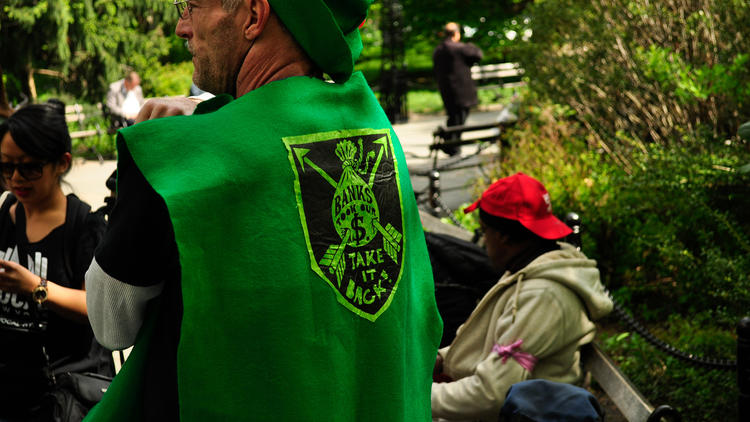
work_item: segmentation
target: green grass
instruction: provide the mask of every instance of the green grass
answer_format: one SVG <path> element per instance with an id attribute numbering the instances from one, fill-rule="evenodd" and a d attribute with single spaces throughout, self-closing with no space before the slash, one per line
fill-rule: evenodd
<path id="1" fill-rule="evenodd" d="M 412 90 L 407 93 L 408 108 L 410 113 L 429 114 L 443 113 L 443 104 L 439 92 L 434 90 Z M 510 100 L 514 92 L 514 88 L 491 88 L 487 89 L 479 89 L 478 94 L 480 102 L 480 108 L 500 104 L 507 104 Z"/>
<path id="2" fill-rule="evenodd" d="M 416 91 L 409 91 L 407 94 L 407 101 L 410 113 L 419 113 L 424 114 L 441 113 L 443 110 L 443 104 L 440 95 L 437 91 L 421 90 Z"/>

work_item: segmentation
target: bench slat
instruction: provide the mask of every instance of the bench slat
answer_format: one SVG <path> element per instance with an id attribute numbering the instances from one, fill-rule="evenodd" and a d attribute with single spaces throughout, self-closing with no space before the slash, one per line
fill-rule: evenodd
<path id="1" fill-rule="evenodd" d="M 589 371 L 602 388 L 629 422 L 645 422 L 654 410 L 653 406 L 647 401 L 631 382 L 619 369 L 616 365 L 601 349 L 596 343 L 591 343 L 581 347 L 581 357 L 585 371 Z"/>
<path id="2" fill-rule="evenodd" d="M 72 132 L 70 133 L 71 139 L 74 139 L 86 137 L 99 135 L 99 131 L 95 129 L 90 129 L 92 130 L 85 130 Z"/>
<path id="3" fill-rule="evenodd" d="M 472 79 L 477 80 L 497 78 L 501 79 L 521 76 L 524 72 L 519 63 L 498 63 L 500 64 L 476 65 L 471 67 L 471 71 Z"/>
<path id="4" fill-rule="evenodd" d="M 504 78 L 521 76 L 524 72 L 519 69 L 512 69 L 510 70 L 502 70 L 486 72 L 472 73 L 472 78 L 475 79 Z"/>
<path id="5" fill-rule="evenodd" d="M 77 104 L 67 105 L 65 107 L 65 113 L 68 114 L 74 113 L 78 113 L 82 112 L 83 108 L 81 105 L 76 103 Z"/>

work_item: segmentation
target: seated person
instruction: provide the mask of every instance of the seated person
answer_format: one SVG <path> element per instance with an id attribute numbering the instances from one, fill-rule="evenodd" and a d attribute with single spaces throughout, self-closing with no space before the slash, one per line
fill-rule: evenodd
<path id="1" fill-rule="evenodd" d="M 142 105 L 145 101 L 140 83 L 139 75 L 133 71 L 129 71 L 125 78 L 112 83 L 109 87 L 106 102 L 107 111 L 115 128 L 119 128 L 133 125 Z"/>
<path id="2" fill-rule="evenodd" d="M 521 173 L 494 182 L 474 204 L 464 210 L 468 213 L 478 208 L 487 252 L 492 265 L 503 274 L 498 282 L 485 294 L 468 319 L 457 331 L 456 337 L 450 345 L 439 350 L 435 366 L 435 379 L 443 382 L 433 382 L 431 402 L 433 418 L 467 420 L 496 420 L 510 386 L 521 381 L 538 378 L 573 384 L 581 381 L 583 374 L 580 365 L 579 347 L 594 339 L 595 326 L 591 321 L 607 315 L 612 310 L 612 303 L 601 284 L 596 263 L 569 244 L 557 241 L 571 233 L 571 229 L 553 215 L 549 194 L 540 182 Z"/>

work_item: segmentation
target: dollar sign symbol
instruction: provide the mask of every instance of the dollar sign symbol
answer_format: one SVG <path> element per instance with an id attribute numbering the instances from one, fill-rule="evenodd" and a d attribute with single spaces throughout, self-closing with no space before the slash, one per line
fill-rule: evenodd
<path id="1" fill-rule="evenodd" d="M 364 238 L 366 234 L 366 230 L 361 226 L 363 219 L 360 215 L 357 214 L 353 217 L 350 225 L 352 230 L 354 231 L 354 237 L 357 242 Z"/>

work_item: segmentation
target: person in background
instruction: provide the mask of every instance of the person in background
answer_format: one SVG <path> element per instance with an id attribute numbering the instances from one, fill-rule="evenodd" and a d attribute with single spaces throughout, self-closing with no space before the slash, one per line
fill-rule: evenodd
<path id="1" fill-rule="evenodd" d="M 461 31 L 458 23 L 450 22 L 445 25 L 443 40 L 433 52 L 433 68 L 437 81 L 444 107 L 448 117 L 447 126 L 459 126 L 464 124 L 469 114 L 470 108 L 475 106 L 479 103 L 476 86 L 471 76 L 471 66 L 481 60 L 483 56 L 481 49 L 474 44 L 461 42 Z M 443 151 L 451 155 L 456 155 L 460 153 L 460 146 L 451 145 L 443 147 Z M 459 134 L 449 141 L 457 141 L 461 139 Z"/>
<path id="2" fill-rule="evenodd" d="M 594 339 L 595 327 L 593 321 L 606 315 L 612 310 L 613 304 L 600 281 L 596 263 L 571 245 L 560 241 L 573 231 L 554 216 L 549 194 L 540 182 L 521 172 L 494 182 L 475 203 L 465 209 L 467 213 L 478 210 L 488 256 L 493 266 L 504 275 L 482 298 L 468 319 L 459 329 L 451 345 L 440 350 L 436 360 L 432 390 L 432 416 L 439 419 L 496 421 L 510 386 L 528 379 L 539 379 L 574 384 L 582 381 L 579 347 Z"/>
<path id="3" fill-rule="evenodd" d="M 106 101 L 106 107 L 112 121 L 113 126 L 118 128 L 133 125 L 138 114 L 145 101 L 140 83 L 140 76 L 134 71 L 129 71 L 124 78 L 110 84 Z"/>
<path id="4" fill-rule="evenodd" d="M 143 121 L 118 132 L 118 196 L 103 240 L 86 275 L 87 305 L 95 336 L 113 350 L 135 346 L 101 402 L 88 414 L 89 421 L 238 421 L 242 420 L 429 421 L 431 374 L 442 326 L 435 302 L 429 259 L 404 154 L 390 123 L 361 73 L 352 70 L 362 48 L 358 27 L 364 23 L 371 0 L 206 0 L 175 2 L 180 17 L 175 33 L 186 40 L 195 66 L 193 79 L 197 86 L 217 96 L 196 106 L 188 97 L 173 101 L 191 106 L 185 114 Z M 168 116 L 170 100 L 148 101 L 138 118 Z"/>
<path id="5" fill-rule="evenodd" d="M 0 389 L 0 420 L 51 420 L 50 409 L 43 407 L 42 398 L 50 389 L 52 382 L 50 374 L 60 365 L 84 359 L 92 343 L 93 335 L 87 319 L 86 297 L 84 276 L 104 229 L 104 218 L 90 212 L 90 207 L 73 195 L 65 196 L 59 183 L 71 166 L 71 142 L 64 115 L 64 104 L 57 102 L 25 106 L 14 113 L 0 127 L 0 174 L 8 191 L 0 199 Z"/>

